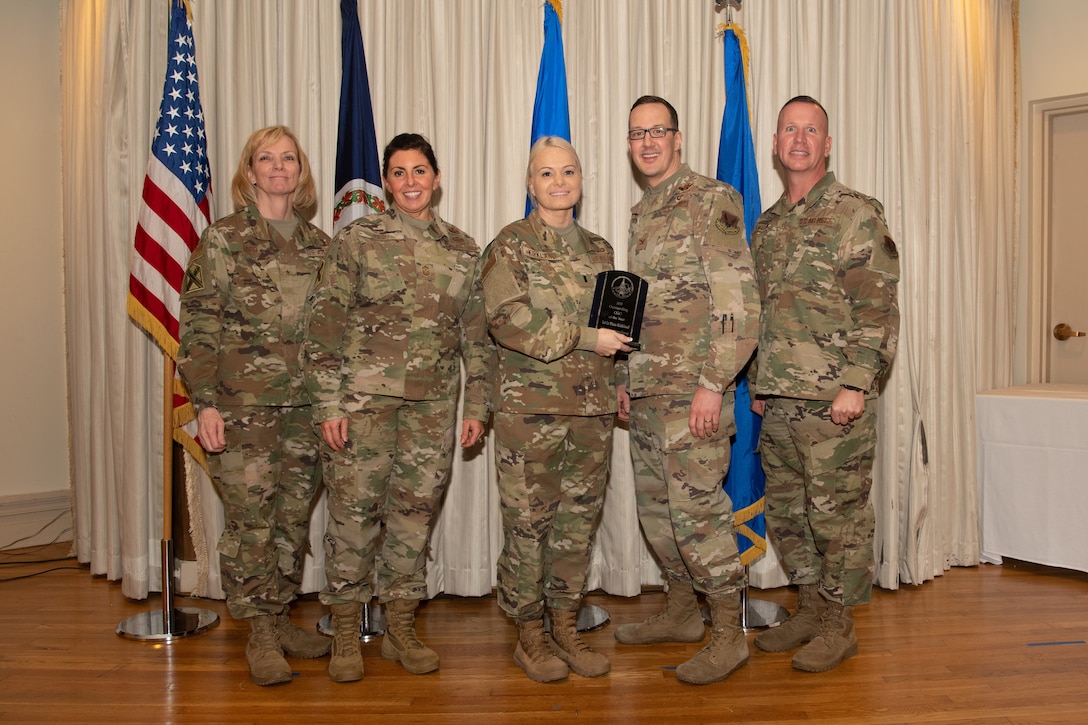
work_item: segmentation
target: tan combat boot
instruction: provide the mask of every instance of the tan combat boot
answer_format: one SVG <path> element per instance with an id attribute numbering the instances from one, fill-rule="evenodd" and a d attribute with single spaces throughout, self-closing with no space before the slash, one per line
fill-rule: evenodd
<path id="1" fill-rule="evenodd" d="M 308 633 L 291 622 L 286 612 L 276 616 L 277 640 L 284 653 L 288 656 L 307 659 L 321 657 L 329 652 L 332 642 L 330 638 L 318 633 Z"/>
<path id="2" fill-rule="evenodd" d="M 792 665 L 795 669 L 811 672 L 824 672 L 835 668 L 844 660 L 855 655 L 859 651 L 852 617 L 853 607 L 834 602 L 826 602 L 815 637 L 804 647 L 793 656 Z"/>
<path id="3" fill-rule="evenodd" d="M 352 602 L 331 605 L 333 635 L 332 652 L 328 668 L 330 680 L 343 683 L 360 680 L 363 676 L 363 664 L 359 640 L 362 621 L 362 602 Z"/>
<path id="4" fill-rule="evenodd" d="M 761 650 L 771 652 L 779 652 L 791 650 L 812 640 L 818 628 L 825 601 L 818 591 L 817 585 L 799 585 L 797 610 L 781 624 L 767 629 L 755 637 L 754 644 Z"/>
<path id="5" fill-rule="evenodd" d="M 670 580 L 665 610 L 640 623 L 633 623 L 621 625 L 616 629 L 614 635 L 616 640 L 625 644 L 646 644 L 662 642 L 681 642 L 690 643 L 701 642 L 707 632 L 699 609 L 697 596 L 690 580 Z"/>
<path id="6" fill-rule="evenodd" d="M 740 592 L 731 594 L 708 597 L 707 601 L 710 609 L 712 622 L 710 642 L 693 657 L 676 668 L 676 679 L 689 684 L 701 685 L 721 681 L 749 661 L 749 652 L 745 634 L 740 624 L 741 604 Z"/>
<path id="7" fill-rule="evenodd" d="M 277 640 L 276 617 L 270 614 L 262 614 L 248 620 L 251 629 L 246 648 L 246 656 L 251 678 L 256 685 L 261 686 L 290 682 L 292 678 L 292 670 L 284 658 L 283 653 Z"/>
<path id="8" fill-rule="evenodd" d="M 584 677 L 597 677 L 610 672 L 610 662 L 606 657 L 590 648 L 582 639 L 576 627 L 576 611 L 570 611 L 549 609 L 551 628 L 552 649 L 559 658 L 566 662 L 570 670 Z"/>
<path id="9" fill-rule="evenodd" d="M 381 654 L 384 659 L 400 663 L 409 672 L 415 674 L 425 674 L 438 669 L 440 661 L 438 654 L 420 642 L 417 637 L 414 628 L 415 611 L 419 604 L 418 600 L 409 600 L 400 599 L 388 601 L 385 605 L 386 628 L 381 645 Z"/>
<path id="10" fill-rule="evenodd" d="M 518 642 L 514 655 L 514 662 L 524 670 L 529 678 L 538 682 L 551 682 L 566 679 L 569 673 L 568 666 L 552 652 L 542 618 L 526 622 L 516 621 L 518 633 Z"/>

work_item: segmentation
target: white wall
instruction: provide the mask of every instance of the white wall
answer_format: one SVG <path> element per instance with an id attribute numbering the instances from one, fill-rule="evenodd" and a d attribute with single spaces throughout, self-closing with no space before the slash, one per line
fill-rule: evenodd
<path id="1" fill-rule="evenodd" d="M 4 220 L 0 233 L 0 345 L 0 403 L 5 414 L 0 415 L 0 496 L 69 489 L 68 444 L 64 334 L 61 190 L 59 3 L 36 0 L 4 0 L 0 28 L 0 97 L 8 110 L 0 115 L 0 214 Z"/>
<path id="2" fill-rule="evenodd" d="M 1088 61 L 1085 56 L 1084 32 L 1088 25 L 1088 3 L 1083 0 L 1020 0 L 1020 36 L 1022 95 L 1021 130 L 1021 241 L 1019 249 L 1020 276 L 1014 384 L 1027 383 L 1027 329 L 1029 245 L 1029 215 L 1031 196 L 1030 104 L 1041 99 L 1088 93 Z"/>
<path id="3" fill-rule="evenodd" d="M 44 508 L 67 507 L 70 484 L 64 331 L 61 190 L 59 3 L 40 0 L 3 0 L 0 27 L 0 94 L 6 110 L 0 114 L 0 196 L 0 275 L 0 419 L 0 549 L 44 527 L 35 520 L 56 515 L 43 513 L 41 501 L 48 501 Z M 26 539 L 16 545 L 40 542 Z"/>

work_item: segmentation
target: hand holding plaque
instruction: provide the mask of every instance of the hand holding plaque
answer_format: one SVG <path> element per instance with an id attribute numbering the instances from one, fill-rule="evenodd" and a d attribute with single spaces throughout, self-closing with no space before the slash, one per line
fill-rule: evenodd
<path id="1" fill-rule="evenodd" d="M 611 270 L 598 273 L 589 322 L 590 327 L 611 329 L 632 338 L 632 342 L 625 344 L 634 349 L 639 349 L 639 339 L 648 287 L 648 283 L 639 276 L 629 272 L 618 270 Z"/>

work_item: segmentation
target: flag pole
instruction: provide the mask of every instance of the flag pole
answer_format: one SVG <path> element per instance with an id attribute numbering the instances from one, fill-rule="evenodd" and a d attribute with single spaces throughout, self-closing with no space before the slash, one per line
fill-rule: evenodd
<path id="1" fill-rule="evenodd" d="M 172 538 L 173 518 L 173 431 L 172 417 L 173 401 L 172 389 L 175 363 L 168 355 L 163 354 L 163 463 L 162 467 L 163 479 L 163 521 L 161 547 L 162 612 L 163 630 L 167 632 L 172 631 L 173 614 L 173 542 Z"/>
<path id="2" fill-rule="evenodd" d="M 175 392 L 181 397 L 181 387 L 175 388 L 175 360 L 179 339 L 178 329 L 179 281 L 170 279 L 169 269 L 185 268 L 190 254 L 210 219 L 211 181 L 204 144 L 203 114 L 199 99 L 189 0 L 170 0 L 166 78 L 145 180 L 130 269 L 128 307 L 129 316 L 155 340 L 163 350 L 163 487 L 163 531 L 161 543 L 162 611 L 149 611 L 127 618 L 116 627 L 116 634 L 129 639 L 167 641 L 207 631 L 218 623 L 218 616 L 211 610 L 173 607 L 173 545 L 172 538 L 173 500 L 173 459 Z M 168 120 L 178 115 L 190 118 L 184 130 L 201 142 L 184 146 L 180 154 L 170 138 L 181 132 Z M 164 235 L 179 238 L 185 245 L 172 245 L 164 240 Z"/>
<path id="3" fill-rule="evenodd" d="M 128 617 L 118 625 L 116 631 L 119 636 L 129 639 L 159 641 L 170 641 L 205 632 L 218 624 L 218 615 L 211 610 L 194 608 L 175 608 L 173 602 L 174 595 L 173 578 L 174 558 L 172 534 L 173 522 L 173 392 L 175 373 L 175 361 L 164 352 L 163 359 L 163 532 L 160 546 L 161 568 L 161 609 L 147 611 Z"/>
<path id="4" fill-rule="evenodd" d="M 333 218 L 334 235 L 353 221 L 371 213 L 384 212 L 385 206 L 366 61 L 356 0 L 340 0 L 342 73 L 334 183 L 336 190 Z M 362 602 L 359 638 L 365 642 L 384 634 L 386 625 L 383 607 L 376 601 Z M 320 619 L 317 626 L 319 632 L 332 636 L 334 632 L 331 612 Z"/>
<path id="5" fill-rule="evenodd" d="M 751 409 L 751 397 L 746 370 L 738 379 L 734 404 L 737 433 L 731 446 L 730 467 L 722 484 L 734 507 L 734 523 L 739 553 L 744 569 L 744 584 L 741 594 L 740 625 L 744 631 L 770 626 L 787 618 L 789 613 L 775 602 L 750 598 L 750 564 L 767 551 L 767 536 L 764 517 L 764 477 L 758 446 L 760 422 Z M 720 141 L 717 178 L 730 185 L 742 195 L 744 202 L 744 224 L 748 241 L 761 211 L 757 169 L 755 161 L 748 96 L 748 48 L 742 29 L 733 21 L 733 9 L 740 10 L 742 0 L 716 0 L 716 10 L 726 9 L 726 23 L 718 28 L 724 47 L 723 57 L 726 98 Z M 703 619 L 710 621 L 708 610 Z"/>
<path id="6" fill-rule="evenodd" d="M 543 32 L 544 40 L 538 72 L 530 137 L 530 147 L 542 136 L 557 136 L 571 142 L 570 118 L 562 30 L 563 15 L 562 0 L 547 0 L 544 4 Z M 576 614 L 575 628 L 579 632 L 593 631 L 606 625 L 611 620 L 608 611 L 597 605 L 582 602 Z M 543 620 L 545 630 L 551 632 L 550 615 L 546 611 Z M 526 194 L 525 216 L 528 217 L 532 209 L 532 202 Z"/>

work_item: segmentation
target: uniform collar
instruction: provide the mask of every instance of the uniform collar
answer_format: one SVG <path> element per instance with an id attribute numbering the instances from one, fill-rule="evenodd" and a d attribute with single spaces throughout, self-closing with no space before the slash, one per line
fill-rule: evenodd
<path id="1" fill-rule="evenodd" d="M 663 199 L 671 196 L 682 180 L 692 173 L 688 163 L 682 163 L 676 172 L 656 186 L 648 186 L 645 190 L 645 197 L 659 197 Z"/>

